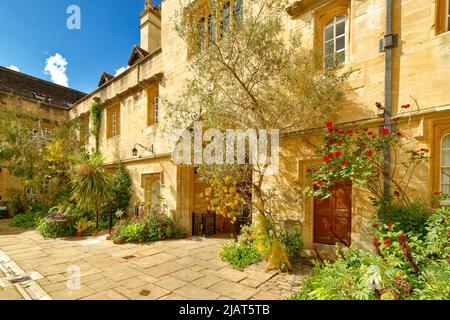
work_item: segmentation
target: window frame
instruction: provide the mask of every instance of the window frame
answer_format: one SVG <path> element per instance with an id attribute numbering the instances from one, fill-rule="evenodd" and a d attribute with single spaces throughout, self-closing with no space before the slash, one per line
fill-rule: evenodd
<path id="1" fill-rule="evenodd" d="M 160 118 L 160 112 L 159 108 L 160 104 L 159 95 L 157 92 L 157 94 L 154 98 L 153 102 L 154 110 L 154 124 L 159 124 Z"/>
<path id="2" fill-rule="evenodd" d="M 107 107 L 106 112 L 106 122 L 107 120 L 106 127 L 106 133 L 107 139 L 117 137 L 121 135 L 120 116 L 121 111 L 121 107 L 120 103 Z"/>
<path id="3" fill-rule="evenodd" d="M 348 43 L 347 45 L 348 37 L 348 16 L 344 14 L 339 14 L 334 16 L 324 24 L 323 28 L 322 37 L 322 46 L 323 60 L 323 64 L 326 69 L 327 65 L 327 56 L 332 54 L 330 52 L 328 55 L 326 51 L 328 43 L 333 42 L 333 55 L 335 56 L 342 52 L 344 53 L 344 61 L 339 64 L 345 65 L 347 62 L 347 55 Z M 344 32 L 337 37 L 337 25 L 342 23 L 343 20 L 344 25 Z M 343 38 L 344 38 L 344 47 L 338 51 L 336 50 L 337 46 L 337 40 Z M 333 29 L 333 34 L 331 39 L 326 40 L 326 33 L 331 25 Z M 345 19 L 338 21 L 336 19 L 343 17 Z"/>
<path id="4" fill-rule="evenodd" d="M 442 170 L 443 168 L 447 168 L 450 169 L 450 165 L 444 167 L 443 164 L 443 151 L 448 150 L 450 150 L 450 147 L 444 149 L 443 147 L 443 143 L 445 139 L 446 138 L 450 138 L 450 133 L 443 134 L 440 140 L 439 151 L 440 162 L 439 160 L 439 190 L 443 191 L 442 185 L 443 187 L 442 176 Z M 450 203 L 450 198 L 449 198 L 445 200 Z M 448 184 L 450 187 L 450 182 Z"/>

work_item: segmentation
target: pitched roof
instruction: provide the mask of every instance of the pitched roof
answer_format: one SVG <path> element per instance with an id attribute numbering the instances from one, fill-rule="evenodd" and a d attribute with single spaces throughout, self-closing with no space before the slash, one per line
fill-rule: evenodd
<path id="1" fill-rule="evenodd" d="M 29 75 L 11 70 L 7 68 L 0 66 L 0 91 L 7 93 L 11 93 L 22 97 L 66 108 L 70 108 L 75 102 L 86 96 L 86 93 L 55 84 Z"/>
<path id="2" fill-rule="evenodd" d="M 98 87 L 102 86 L 104 84 L 114 78 L 115 77 L 110 74 L 105 72 L 104 71 L 101 75 L 98 85 Z"/>
<path id="3" fill-rule="evenodd" d="M 132 52 L 129 59 L 128 64 L 130 66 L 134 65 L 135 63 L 149 54 L 149 52 L 136 45 L 134 45 Z"/>

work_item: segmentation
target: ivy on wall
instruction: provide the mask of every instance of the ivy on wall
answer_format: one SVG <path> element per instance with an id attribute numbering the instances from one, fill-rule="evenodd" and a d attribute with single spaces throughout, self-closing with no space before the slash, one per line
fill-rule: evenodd
<path id="1" fill-rule="evenodd" d="M 94 136 L 95 140 L 95 150 L 99 152 L 100 143 L 100 139 L 101 117 L 101 110 L 97 102 L 93 102 L 90 107 L 90 117 L 92 124 L 91 134 Z"/>

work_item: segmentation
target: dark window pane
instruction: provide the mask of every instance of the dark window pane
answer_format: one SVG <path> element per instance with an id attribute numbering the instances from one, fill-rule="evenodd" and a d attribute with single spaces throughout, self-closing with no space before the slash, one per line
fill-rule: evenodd
<path id="1" fill-rule="evenodd" d="M 331 41 L 325 44 L 325 55 L 332 54 L 334 53 L 334 45 L 333 41 Z"/>
<path id="2" fill-rule="evenodd" d="M 342 35 L 345 34 L 345 22 L 346 21 L 342 22 L 336 25 L 336 36 Z"/>
<path id="3" fill-rule="evenodd" d="M 336 58 L 338 63 L 341 64 L 345 63 L 345 51 L 340 51 L 342 52 L 337 53 L 337 57 Z"/>
<path id="4" fill-rule="evenodd" d="M 325 41 L 332 39 L 334 35 L 334 31 L 332 26 L 325 28 Z"/>
<path id="5" fill-rule="evenodd" d="M 339 51 L 345 48 L 345 37 L 341 37 L 337 39 L 336 40 L 336 51 Z"/>

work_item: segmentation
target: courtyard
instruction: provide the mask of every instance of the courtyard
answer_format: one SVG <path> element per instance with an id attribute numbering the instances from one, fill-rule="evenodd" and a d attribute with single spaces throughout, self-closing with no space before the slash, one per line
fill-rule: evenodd
<path id="1" fill-rule="evenodd" d="M 291 274 L 280 274 L 275 271 L 264 272 L 265 263 L 255 264 L 241 271 L 235 270 L 221 260 L 219 254 L 223 243 L 231 240 L 220 238 L 191 238 L 142 244 L 131 244 L 115 245 L 104 236 L 94 237 L 46 240 L 34 230 L 19 229 L 9 227 L 10 220 L 0 220 L 0 300 L 13 299 L 43 299 L 66 300 L 83 299 L 106 300 L 236 300 L 255 300 L 284 299 L 290 296 L 299 289 L 302 277 L 310 269 L 306 266 L 297 266 Z M 72 266 L 78 267 L 81 272 L 79 289 L 68 289 L 69 271 Z M 14 279 L 20 283 L 10 283 Z"/>

